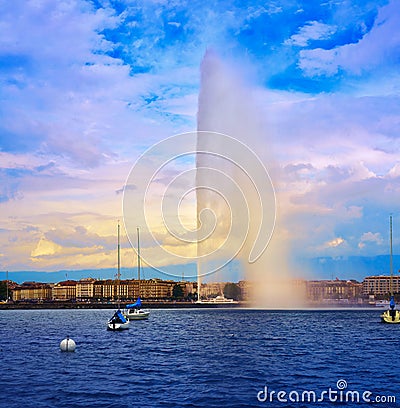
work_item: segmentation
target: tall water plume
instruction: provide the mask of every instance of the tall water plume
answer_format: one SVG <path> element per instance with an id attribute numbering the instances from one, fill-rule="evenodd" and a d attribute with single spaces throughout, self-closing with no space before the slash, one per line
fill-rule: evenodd
<path id="1" fill-rule="evenodd" d="M 201 276 L 214 271 L 212 257 L 202 260 L 216 248 L 224 248 L 214 256 L 230 259 L 234 256 L 245 270 L 246 279 L 253 283 L 251 298 L 259 307 L 282 307 L 295 306 L 297 302 L 287 263 L 286 247 L 280 227 L 279 218 L 275 218 L 276 205 L 274 192 L 266 169 L 257 162 L 257 157 L 249 155 L 248 149 L 257 154 L 272 175 L 275 167 L 270 152 L 267 132 L 249 88 L 245 86 L 235 71 L 223 63 L 213 51 L 206 51 L 201 67 L 201 85 L 198 108 L 197 125 L 198 129 L 196 166 L 197 170 L 197 208 L 199 237 L 198 242 L 198 271 Z M 219 134 L 227 135 L 240 143 L 227 143 L 227 139 Z M 219 169 L 218 173 L 205 171 L 204 169 Z M 218 270 L 212 280 L 219 280 Z M 208 189 L 211 180 L 213 187 Z"/>

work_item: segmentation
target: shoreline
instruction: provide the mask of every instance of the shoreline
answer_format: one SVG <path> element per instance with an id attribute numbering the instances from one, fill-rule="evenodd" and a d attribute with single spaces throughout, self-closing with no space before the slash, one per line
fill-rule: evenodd
<path id="1" fill-rule="evenodd" d="M 118 303 L 110 302 L 74 302 L 52 301 L 42 302 L 12 302 L 0 304 L 0 310 L 25 310 L 48 309 L 114 309 L 118 308 Z M 263 309 L 249 302 L 225 303 L 216 304 L 188 302 L 161 301 L 163 302 L 142 302 L 142 309 L 200 309 L 233 308 Z M 321 304 L 308 303 L 297 308 L 269 308 L 265 310 L 305 310 L 320 309 L 324 310 L 335 309 L 366 309 L 380 311 L 387 310 L 384 308 L 376 307 L 366 304 L 343 304 L 339 303 Z M 122 302 L 120 307 L 123 308 L 126 302 Z"/>
<path id="2" fill-rule="evenodd" d="M 27 309 L 25 310 L 36 309 L 114 309 L 118 308 L 118 303 L 110 302 L 48 302 L 45 301 L 41 302 L 28 302 L 6 303 L 0 304 L 0 310 L 20 310 Z M 205 304 L 190 302 L 182 302 L 165 301 L 161 302 L 142 302 L 142 309 L 159 309 L 198 308 L 214 308 L 229 307 L 227 308 L 243 307 L 248 304 L 246 302 L 215 304 Z M 127 302 L 121 302 L 121 310 Z"/>

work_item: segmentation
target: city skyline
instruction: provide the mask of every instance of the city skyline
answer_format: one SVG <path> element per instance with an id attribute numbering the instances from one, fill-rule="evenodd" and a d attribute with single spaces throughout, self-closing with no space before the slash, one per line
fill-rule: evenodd
<path id="1" fill-rule="evenodd" d="M 244 81 L 254 98 L 265 126 L 265 140 L 280 174 L 273 180 L 279 202 L 278 211 L 284 216 L 278 233 L 285 238 L 292 261 L 307 278 L 323 276 L 319 258 L 332 265 L 329 274 L 351 257 L 372 260 L 371 268 L 382 269 L 379 256 L 389 254 L 389 214 L 393 213 L 395 254 L 400 252 L 400 218 L 396 205 L 400 201 L 399 120 L 399 64 L 397 27 L 400 19 L 400 5 L 394 1 L 344 2 L 253 3 L 249 8 L 238 3 L 223 2 L 211 10 L 206 3 L 180 1 L 170 4 L 166 2 L 76 1 L 66 2 L 18 2 L 1 4 L 2 20 L 0 39 L 2 98 L 0 102 L 0 169 L 2 180 L 0 195 L 0 271 L 48 271 L 114 268 L 116 264 L 116 224 L 122 217 L 122 189 L 133 163 L 152 145 L 170 136 L 196 129 L 201 60 L 209 48 Z M 121 264 L 135 266 L 135 253 L 122 233 Z"/>
<path id="2" fill-rule="evenodd" d="M 310 259 L 306 265 L 301 265 L 300 270 L 309 270 L 308 274 L 301 275 L 293 273 L 291 278 L 311 280 L 315 279 L 330 280 L 356 280 L 360 282 L 369 276 L 387 276 L 390 274 L 387 267 L 389 260 L 389 255 L 384 255 L 370 258 L 366 257 L 353 257 L 345 258 L 339 261 L 328 258 L 316 258 Z M 32 281 L 48 283 L 71 279 L 76 280 L 88 278 L 103 279 L 116 279 L 118 269 L 114 268 L 96 269 L 61 270 L 48 272 L 40 271 L 18 271 L 12 272 L 0 271 L 0 281 L 8 279 L 20 284 L 26 281 Z M 194 275 L 196 268 L 196 264 L 186 264 L 182 265 L 172 265 L 165 269 L 170 274 L 166 274 L 148 267 L 143 268 L 141 275 L 143 279 L 164 279 L 196 281 Z M 217 275 L 211 274 L 202 281 L 206 283 L 213 282 L 217 276 L 223 281 L 229 281 L 236 282 L 247 279 L 240 266 L 237 262 L 233 267 L 222 272 Z M 121 267 L 121 279 L 137 279 L 137 268 L 133 267 Z M 394 265 L 400 265 L 400 255 L 392 257 Z M 394 275 L 395 277 L 399 276 L 400 271 L 395 266 Z"/>

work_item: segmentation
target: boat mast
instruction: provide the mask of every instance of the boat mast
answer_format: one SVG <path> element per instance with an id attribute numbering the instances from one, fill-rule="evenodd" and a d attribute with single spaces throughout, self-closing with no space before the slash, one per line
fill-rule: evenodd
<path id="1" fill-rule="evenodd" d="M 140 297 L 141 288 L 140 271 L 141 265 L 140 258 L 140 254 L 139 231 L 139 227 L 137 227 L 137 254 L 138 258 L 137 262 L 138 264 L 138 297 Z"/>
<path id="2" fill-rule="evenodd" d="M 200 287 L 201 289 L 201 281 L 200 276 L 201 272 L 201 268 L 200 264 L 201 262 L 198 258 L 197 263 L 197 297 L 198 297 L 197 301 L 200 302 L 201 300 Z"/>
<path id="3" fill-rule="evenodd" d="M 118 243 L 117 247 L 118 251 L 118 262 L 117 281 L 117 293 L 118 309 L 120 309 L 120 289 L 119 291 L 120 287 L 120 224 L 118 220 Z"/>
<path id="4" fill-rule="evenodd" d="M 9 294 L 8 279 L 8 269 L 6 272 L 6 299 L 7 303 L 9 299 Z"/>
<path id="5" fill-rule="evenodd" d="M 392 215 L 390 215 L 390 295 L 393 296 L 393 256 L 392 237 Z"/>

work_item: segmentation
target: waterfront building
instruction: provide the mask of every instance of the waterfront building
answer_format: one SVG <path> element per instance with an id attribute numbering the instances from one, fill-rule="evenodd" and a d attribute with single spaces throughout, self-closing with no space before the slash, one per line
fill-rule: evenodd
<path id="1" fill-rule="evenodd" d="M 133 299 L 135 292 L 134 288 L 135 286 L 132 282 L 132 280 L 120 280 L 119 282 L 115 280 L 108 279 L 106 280 L 98 280 L 94 283 L 93 296 L 94 299 L 99 300 L 103 299 L 106 300 L 112 300 L 121 299 L 119 300 Z"/>
<path id="2" fill-rule="evenodd" d="M 93 297 L 96 301 L 100 301 L 107 298 L 108 297 L 104 296 L 104 280 L 97 280 L 93 285 Z"/>
<path id="3" fill-rule="evenodd" d="M 144 301 L 159 301 L 172 299 L 174 285 L 180 285 L 186 298 L 197 293 L 197 283 L 193 282 L 155 279 L 141 280 L 122 280 L 118 282 L 112 279 L 102 280 L 89 278 L 78 281 L 68 280 L 49 285 L 44 283 L 27 282 L 12 289 L 12 299 L 16 301 L 33 300 L 45 300 L 66 301 L 70 300 L 87 301 L 121 300 L 123 302 L 130 302 L 136 300 L 139 294 Z M 318 280 L 308 281 L 297 279 L 291 280 L 293 293 L 316 303 L 329 301 L 352 302 L 364 295 L 386 295 L 389 291 L 389 276 L 384 276 L 366 278 L 362 284 L 355 281 L 337 280 Z M 210 283 L 202 283 L 201 288 L 202 299 L 212 298 L 223 294 L 226 282 L 212 282 Z M 241 300 L 252 300 L 251 291 L 256 286 L 254 282 L 244 280 L 237 283 L 241 291 Z M 400 277 L 395 277 L 393 286 L 394 292 L 399 292 L 400 282 Z"/>
<path id="4" fill-rule="evenodd" d="M 307 297 L 310 301 L 315 302 L 320 302 L 326 300 L 354 300 L 360 297 L 362 290 L 362 284 L 356 281 L 350 281 L 335 279 L 337 280 L 317 280 L 307 281 Z"/>
<path id="5" fill-rule="evenodd" d="M 104 280 L 98 280 L 91 278 L 86 278 L 79 281 L 70 280 L 59 282 L 53 285 L 49 285 L 43 283 L 29 282 L 19 285 L 12 289 L 14 301 L 38 299 L 50 299 L 60 301 L 74 300 L 83 301 L 89 301 L 116 300 L 116 299 L 132 301 L 136 299 L 140 295 L 142 299 L 149 300 L 162 300 L 171 299 L 172 295 L 173 287 L 177 284 L 181 286 L 185 297 L 195 292 L 195 286 L 193 282 L 153 279 L 145 280 L 121 280 L 119 283 L 115 280 L 110 279 Z M 42 288 L 42 292 L 37 292 Z M 44 292 L 45 288 L 47 292 Z"/>
<path id="6" fill-rule="evenodd" d="M 115 298 L 118 299 L 128 299 L 129 297 L 129 281 L 127 280 L 121 280 L 120 279 L 119 284 L 117 280 L 114 285 L 115 289 Z"/>
<path id="7" fill-rule="evenodd" d="M 177 283 L 183 288 L 184 297 L 187 297 L 194 294 L 195 290 L 195 284 L 197 287 L 197 283 L 186 281 L 182 281 Z"/>
<path id="8" fill-rule="evenodd" d="M 391 291 L 390 284 L 390 276 L 380 275 L 382 276 L 370 276 L 365 278 L 362 284 L 362 292 L 364 296 L 371 295 L 389 295 Z M 400 293 L 400 276 L 393 276 L 392 289 L 394 293 Z"/>
<path id="9" fill-rule="evenodd" d="M 24 282 L 22 285 L 18 285 L 12 289 L 12 297 L 13 301 L 30 300 L 50 300 L 52 297 L 52 286 L 49 284 L 33 282 Z"/>
<path id="10" fill-rule="evenodd" d="M 174 285 L 178 282 L 171 280 L 165 281 L 160 279 L 156 279 L 142 280 L 140 282 L 140 292 L 143 299 L 155 300 L 160 299 L 168 299 L 172 297 L 172 292 Z"/>
<path id="11" fill-rule="evenodd" d="M 247 281 L 243 280 L 238 282 L 238 285 L 241 291 L 241 299 L 245 301 L 247 301 L 251 300 L 252 297 L 251 294 L 254 289 L 254 283 Z"/>
<path id="12" fill-rule="evenodd" d="M 94 291 L 94 284 L 97 280 L 93 278 L 85 278 L 87 279 L 82 279 L 77 282 L 76 287 L 76 298 L 80 300 L 86 300 L 93 299 Z"/>
<path id="13" fill-rule="evenodd" d="M 226 282 L 211 282 L 207 283 L 202 283 L 201 286 L 201 297 L 204 298 L 212 298 L 223 295 L 223 291 L 226 284 Z"/>
<path id="14" fill-rule="evenodd" d="M 94 287 L 94 297 L 97 298 L 105 299 L 110 300 L 114 299 L 115 293 L 114 286 L 115 280 L 109 279 L 105 280 L 100 280 L 95 282 Z"/>
<path id="15" fill-rule="evenodd" d="M 76 298 L 76 288 L 77 282 L 73 280 L 67 280 L 65 281 L 59 282 L 54 285 L 52 289 L 52 299 L 55 300 L 65 301 L 68 300 L 72 300 Z"/>
<path id="16" fill-rule="evenodd" d="M 140 293 L 140 287 L 139 280 L 131 279 L 126 281 L 127 283 L 127 298 L 133 300 L 137 299 Z"/>

